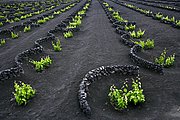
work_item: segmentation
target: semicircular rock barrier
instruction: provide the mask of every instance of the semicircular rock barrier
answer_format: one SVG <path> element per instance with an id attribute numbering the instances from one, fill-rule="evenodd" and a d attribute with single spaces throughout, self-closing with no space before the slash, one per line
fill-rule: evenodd
<path id="1" fill-rule="evenodd" d="M 89 90 L 89 86 L 95 81 L 101 79 L 101 77 L 106 76 L 108 76 L 112 74 L 117 73 L 121 75 L 138 75 L 139 73 L 139 68 L 138 66 L 128 65 L 114 65 L 110 66 L 102 66 L 92 70 L 87 73 L 84 77 L 79 86 L 78 97 L 80 107 L 84 114 L 88 117 L 92 116 L 91 115 L 91 109 L 88 103 L 87 98 L 88 97 L 87 94 Z"/>
<path id="2" fill-rule="evenodd" d="M 130 35 L 126 30 L 125 32 L 124 26 L 127 25 L 131 24 L 134 25 L 137 23 L 133 21 L 131 22 L 120 22 L 113 18 L 112 15 L 113 12 L 112 11 L 108 11 L 108 7 L 114 8 L 111 6 L 106 7 L 103 3 L 103 1 L 98 1 L 102 4 L 101 5 L 105 12 L 108 17 L 109 21 L 114 25 L 112 26 L 116 28 L 116 32 L 121 35 L 121 39 L 120 41 L 124 44 L 130 47 L 131 48 L 130 51 L 129 55 L 131 60 L 137 64 L 138 66 L 142 66 L 143 67 L 159 73 L 162 74 L 163 74 L 163 68 L 162 66 L 149 61 L 142 58 L 137 55 L 136 53 L 141 51 L 142 49 L 142 47 L 141 46 L 136 44 L 130 40 Z"/>
<path id="3" fill-rule="evenodd" d="M 28 59 L 29 56 L 40 53 L 43 51 L 43 46 L 41 44 L 44 42 L 55 40 L 56 40 L 56 38 L 54 34 L 55 32 L 62 31 L 62 27 L 60 27 L 62 24 L 63 22 L 62 20 L 61 23 L 57 25 L 56 25 L 55 29 L 49 30 L 47 34 L 47 37 L 41 38 L 40 38 L 37 40 L 35 42 L 33 47 L 22 52 L 17 55 L 16 54 L 15 61 L 15 67 L 10 68 L 5 70 L 0 71 L 0 81 L 2 81 L 12 78 L 19 76 L 22 74 L 24 74 L 24 69 L 23 71 L 22 64 L 23 64 L 22 61 L 26 59 Z M 76 11 L 63 21 L 67 21 L 68 21 L 68 22 L 72 20 L 72 16 L 75 16 L 78 11 L 83 9 L 83 8 L 86 3 L 90 3 L 87 1 L 80 7 L 80 9 Z M 12 31 L 10 30 L 3 30 L 1 31 L 0 32 L 1 33 L 8 32 L 8 33 Z"/>
<path id="4" fill-rule="evenodd" d="M 158 65 L 152 62 L 146 60 L 136 55 L 136 53 L 142 50 L 142 47 L 139 45 L 134 45 L 131 49 L 129 55 L 133 62 L 135 62 L 137 65 L 142 66 L 149 69 L 160 73 L 161 74 L 163 74 L 163 69 L 161 65 Z"/>

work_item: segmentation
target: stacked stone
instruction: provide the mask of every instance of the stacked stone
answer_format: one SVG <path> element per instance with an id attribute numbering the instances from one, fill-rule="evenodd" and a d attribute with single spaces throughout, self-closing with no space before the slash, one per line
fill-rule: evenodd
<path id="1" fill-rule="evenodd" d="M 133 62 L 134 62 L 140 66 L 142 66 L 149 69 L 160 73 L 161 74 L 163 74 L 163 67 L 162 66 L 146 60 L 136 55 L 138 51 L 139 51 L 143 48 L 142 47 L 138 45 L 135 45 L 131 48 L 130 53 L 129 55 Z"/>
<path id="2" fill-rule="evenodd" d="M 78 97 L 81 110 L 82 110 L 87 117 L 90 117 L 91 115 L 91 109 L 87 101 L 87 93 L 89 90 L 89 88 L 88 88 L 91 84 L 93 82 L 100 79 L 104 76 L 108 76 L 115 73 L 119 73 L 121 75 L 138 75 L 139 73 L 139 68 L 138 66 L 128 65 L 116 65 L 112 66 L 102 66 L 98 68 L 92 70 L 87 73 L 81 82 L 79 86 Z"/>
<path id="3" fill-rule="evenodd" d="M 23 28 L 26 26 L 21 24 L 19 25 L 11 26 L 10 29 L 13 30 Z"/>
<path id="4" fill-rule="evenodd" d="M 11 31 L 11 29 L 8 29 L 4 30 L 0 30 L 0 35 L 3 36 L 3 35 L 7 36 L 11 36 L 12 29 Z"/>

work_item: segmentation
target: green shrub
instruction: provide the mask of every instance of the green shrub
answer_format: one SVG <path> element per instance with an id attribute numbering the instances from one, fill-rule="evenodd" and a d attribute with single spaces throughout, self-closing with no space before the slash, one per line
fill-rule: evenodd
<path id="1" fill-rule="evenodd" d="M 50 20 L 50 18 L 48 17 L 46 17 L 44 18 L 45 22 Z"/>
<path id="2" fill-rule="evenodd" d="M 131 25 L 125 25 L 125 29 L 126 31 L 130 31 L 135 30 L 136 25 L 135 25 L 129 24 Z"/>
<path id="3" fill-rule="evenodd" d="M 26 16 L 27 18 L 32 17 L 32 13 L 28 13 L 30 14 L 26 14 Z"/>
<path id="4" fill-rule="evenodd" d="M 38 20 L 37 22 L 38 24 L 42 24 L 46 22 L 46 19 L 50 20 L 49 19 L 48 17 L 43 19 Z"/>
<path id="5" fill-rule="evenodd" d="M 174 15 L 171 19 L 170 17 L 170 22 L 175 23 L 175 19 Z"/>
<path id="6" fill-rule="evenodd" d="M 110 7 L 108 7 L 108 11 L 112 11 L 114 10 Z"/>
<path id="7" fill-rule="evenodd" d="M 110 88 L 110 91 L 108 95 L 110 99 L 110 103 L 113 105 L 116 110 L 121 110 L 127 108 L 128 104 L 128 99 L 126 95 L 126 92 L 128 91 L 124 91 L 120 89 L 117 89 L 116 86 L 112 85 Z"/>
<path id="8" fill-rule="evenodd" d="M 6 43 L 5 39 L 1 39 L 0 42 L 0 46 L 4 45 Z"/>
<path id="9" fill-rule="evenodd" d="M 176 25 L 180 27 L 180 20 L 177 20 L 176 23 Z"/>
<path id="10" fill-rule="evenodd" d="M 117 11 L 114 11 L 112 15 L 114 19 L 118 20 L 120 22 L 128 22 L 128 20 L 123 19 L 119 14 Z"/>
<path id="11" fill-rule="evenodd" d="M 61 9 L 61 12 L 65 12 L 66 11 L 65 7 L 64 9 Z"/>
<path id="12" fill-rule="evenodd" d="M 27 18 L 27 16 L 25 15 L 23 16 L 21 16 L 20 19 L 22 20 Z"/>
<path id="13" fill-rule="evenodd" d="M 147 41 L 145 43 L 145 49 L 150 49 L 154 48 L 154 40 L 152 39 L 147 39 Z"/>
<path id="14" fill-rule="evenodd" d="M 134 38 L 138 38 L 136 39 L 142 38 L 143 34 L 144 36 L 145 30 L 143 32 L 140 28 L 137 32 L 134 31 L 130 32 L 131 37 Z"/>
<path id="15" fill-rule="evenodd" d="M 145 46 L 145 42 L 141 40 L 139 41 L 134 41 L 134 43 L 140 45 L 144 50 Z"/>
<path id="16" fill-rule="evenodd" d="M 82 16 L 78 15 L 77 15 L 73 18 L 77 20 L 79 19 L 82 20 Z"/>
<path id="17" fill-rule="evenodd" d="M 6 22 L 9 23 L 14 23 L 14 21 L 12 20 L 6 19 Z"/>
<path id="18" fill-rule="evenodd" d="M 4 23 L 0 22 L 0 27 L 4 25 L 2 24 Z"/>
<path id="19" fill-rule="evenodd" d="M 125 3 L 126 6 L 130 8 L 139 9 L 135 6 L 130 4 Z"/>
<path id="20" fill-rule="evenodd" d="M 55 52 L 61 51 L 62 50 L 60 41 L 59 38 L 55 44 L 52 40 L 52 45 Z"/>
<path id="21" fill-rule="evenodd" d="M 165 48 L 159 57 L 155 58 L 155 63 L 161 65 L 165 67 L 170 67 L 174 65 L 175 59 L 175 52 L 174 54 L 169 56 L 166 58 L 167 51 L 166 48 Z"/>
<path id="22" fill-rule="evenodd" d="M 26 105 L 29 99 L 31 99 L 33 96 L 34 98 L 34 96 L 36 92 L 31 86 L 22 82 L 19 83 L 21 84 L 19 84 L 15 82 L 14 83 L 15 92 L 13 92 L 15 99 L 19 106 L 20 105 Z"/>
<path id="23" fill-rule="evenodd" d="M 39 72 L 43 71 L 45 68 L 50 67 L 48 66 L 52 64 L 52 61 L 50 57 L 48 56 L 44 58 L 40 58 L 42 59 L 39 61 L 37 61 L 33 60 L 28 62 L 32 63 L 35 67 L 36 71 Z"/>
<path id="24" fill-rule="evenodd" d="M 165 17 L 163 17 L 162 20 L 169 22 L 175 23 L 175 17 L 170 18 L 167 16 Z"/>
<path id="25" fill-rule="evenodd" d="M 145 10 L 144 12 L 145 14 L 149 14 L 153 12 L 149 10 Z"/>
<path id="26" fill-rule="evenodd" d="M 137 78 L 135 81 L 133 78 L 132 86 L 132 90 L 129 91 L 126 95 L 128 99 L 128 102 L 133 103 L 135 105 L 139 104 L 137 103 L 141 103 L 145 102 L 145 97 L 143 93 L 143 89 L 141 87 L 141 82 L 139 82 L 140 78 Z"/>
<path id="27" fill-rule="evenodd" d="M 127 80 L 126 83 L 125 81 L 123 87 L 121 89 L 117 89 L 116 86 L 112 85 L 110 88 L 110 91 L 108 95 L 110 100 L 110 102 L 116 110 L 121 110 L 127 108 L 129 103 L 131 103 L 135 105 L 139 104 L 137 103 L 141 103 L 145 102 L 145 97 L 143 93 L 143 90 L 141 86 L 140 78 L 137 77 L 137 79 L 131 79 L 133 80 L 132 85 L 132 89 L 130 90 L 128 90 Z"/>
<path id="28" fill-rule="evenodd" d="M 5 16 L 0 15 L 1 20 L 2 19 L 5 19 L 7 17 Z"/>
<path id="29" fill-rule="evenodd" d="M 55 16 L 51 15 L 47 17 L 50 19 L 53 19 L 54 17 Z"/>
<path id="30" fill-rule="evenodd" d="M 165 61 L 165 65 L 163 66 L 168 67 L 174 66 L 173 65 L 175 61 L 175 53 L 172 55 L 171 55 L 168 57 L 167 58 Z"/>
<path id="31" fill-rule="evenodd" d="M 81 15 L 85 14 L 86 10 L 82 10 L 80 11 L 76 14 Z"/>
<path id="32" fill-rule="evenodd" d="M 70 31 L 63 33 L 64 37 L 65 38 L 69 38 L 73 37 L 73 33 Z"/>
<path id="33" fill-rule="evenodd" d="M 81 19 L 79 18 L 73 18 L 72 22 L 69 22 L 69 26 L 68 24 L 67 28 L 74 28 L 78 27 L 81 23 Z"/>
<path id="34" fill-rule="evenodd" d="M 143 40 L 137 41 L 134 42 L 134 43 L 139 45 L 144 49 L 150 49 L 154 48 L 154 40 L 153 39 L 151 40 L 152 39 L 147 39 L 147 41 L 141 41 Z"/>
<path id="35" fill-rule="evenodd" d="M 40 11 L 38 11 L 33 13 L 36 15 L 40 14 Z"/>
<path id="36" fill-rule="evenodd" d="M 163 18 L 163 14 L 161 13 L 156 13 L 155 15 L 156 19 L 160 20 L 161 19 Z"/>
<path id="37" fill-rule="evenodd" d="M 88 9 L 90 4 L 88 3 L 82 8 L 85 10 L 87 10 Z"/>
<path id="38" fill-rule="evenodd" d="M 20 21 L 20 19 L 16 17 L 14 20 L 16 22 Z"/>
<path id="39" fill-rule="evenodd" d="M 55 12 L 52 14 L 57 15 L 61 14 L 61 11 L 53 11 Z"/>
<path id="40" fill-rule="evenodd" d="M 105 2 L 102 3 L 107 7 L 109 6 L 109 4 Z"/>
<path id="41" fill-rule="evenodd" d="M 165 59 L 167 51 L 165 48 L 162 53 L 161 53 L 159 57 L 155 58 L 155 63 L 163 66 L 164 64 Z"/>
<path id="42" fill-rule="evenodd" d="M 25 32 L 27 32 L 31 30 L 31 26 L 29 25 L 30 26 L 25 26 L 24 31 Z"/>
<path id="43" fill-rule="evenodd" d="M 11 32 L 11 38 L 14 39 L 18 38 L 19 37 L 18 33 Z"/>

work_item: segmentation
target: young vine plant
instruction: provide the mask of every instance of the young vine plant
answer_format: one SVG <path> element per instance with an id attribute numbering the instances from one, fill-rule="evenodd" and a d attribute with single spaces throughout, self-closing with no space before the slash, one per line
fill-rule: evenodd
<path id="1" fill-rule="evenodd" d="M 28 84 L 26 84 L 20 81 L 19 85 L 17 82 L 14 82 L 15 93 L 14 91 L 13 94 L 17 103 L 19 104 L 17 105 L 26 105 L 29 99 L 32 99 L 30 98 L 34 97 L 35 93 L 36 93 L 35 89 L 34 89 Z"/>
<path id="2" fill-rule="evenodd" d="M 52 61 L 50 57 L 48 56 L 44 58 L 40 58 L 42 59 L 40 61 L 30 60 L 29 62 L 33 64 L 35 66 L 35 70 L 38 72 L 40 72 L 44 70 L 45 68 L 49 67 L 52 63 Z"/>
<path id="3" fill-rule="evenodd" d="M 162 53 L 161 53 L 159 57 L 155 58 L 155 63 L 161 65 L 165 67 L 170 67 L 174 65 L 175 59 L 175 53 L 167 57 L 166 58 L 167 50 L 166 48 L 165 48 Z"/>
<path id="4" fill-rule="evenodd" d="M 61 45 L 60 39 L 59 38 L 55 44 L 52 40 L 52 45 L 55 52 L 58 52 L 62 50 Z"/>
<path id="5" fill-rule="evenodd" d="M 110 100 L 110 102 L 115 109 L 118 110 L 122 110 L 128 107 L 128 104 L 131 103 L 134 105 L 136 105 L 140 103 L 144 103 L 145 101 L 145 97 L 143 93 L 143 90 L 141 84 L 140 79 L 138 76 L 136 79 L 132 79 L 133 83 L 132 81 L 132 86 L 131 88 L 133 89 L 129 90 L 128 91 L 128 86 L 127 81 L 125 81 L 123 87 L 120 89 L 119 90 L 116 86 L 112 85 L 110 88 L 110 91 L 108 95 Z"/>

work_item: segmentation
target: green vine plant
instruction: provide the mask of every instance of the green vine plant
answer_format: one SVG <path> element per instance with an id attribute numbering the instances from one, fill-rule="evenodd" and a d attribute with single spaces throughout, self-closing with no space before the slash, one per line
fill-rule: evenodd
<path id="1" fill-rule="evenodd" d="M 126 20 L 120 16 L 118 11 L 114 11 L 112 15 L 114 19 L 118 20 L 120 22 L 128 22 L 128 20 Z"/>
<path id="2" fill-rule="evenodd" d="M 84 15 L 86 11 L 87 10 L 82 10 L 77 13 L 79 15 Z"/>
<path id="3" fill-rule="evenodd" d="M 19 104 L 17 105 L 26 105 L 28 103 L 29 99 L 30 99 L 35 96 L 36 90 L 32 88 L 29 84 L 26 84 L 20 81 L 20 83 L 19 84 L 15 82 L 14 83 L 15 92 L 13 92 L 13 94 L 17 103 Z"/>
<path id="4" fill-rule="evenodd" d="M 31 30 L 31 26 L 29 25 L 30 26 L 25 26 L 24 31 L 25 33 L 30 31 Z"/>
<path id="5" fill-rule="evenodd" d="M 174 65 L 175 59 L 175 53 L 167 57 L 166 56 L 167 52 L 166 48 L 165 48 L 162 53 L 161 53 L 159 57 L 155 58 L 155 63 L 161 65 L 165 67 L 170 67 Z"/>
<path id="6" fill-rule="evenodd" d="M 59 38 L 55 44 L 52 40 L 52 45 L 55 52 L 58 52 L 62 50 L 61 45 L 60 39 Z"/>
<path id="7" fill-rule="evenodd" d="M 145 30 L 142 31 L 140 28 L 137 32 L 135 31 L 130 32 L 130 36 L 133 38 L 138 38 L 136 39 L 143 38 L 141 37 L 145 34 Z"/>
<path id="8" fill-rule="evenodd" d="M 159 12 L 155 14 L 155 18 L 159 20 L 161 20 L 163 18 L 163 14 Z"/>
<path id="9" fill-rule="evenodd" d="M 121 110 L 127 108 L 128 104 L 128 99 L 126 95 L 127 93 L 127 89 L 122 90 L 117 88 L 117 87 L 113 85 L 110 87 L 110 91 L 108 95 L 110 100 L 110 102 L 115 109 L 117 110 Z"/>
<path id="10" fill-rule="evenodd" d="M 130 8 L 139 9 L 135 6 L 130 4 L 125 3 L 126 6 Z"/>
<path id="11" fill-rule="evenodd" d="M 55 16 L 51 15 L 47 17 L 50 19 L 53 19 L 54 17 Z"/>
<path id="12" fill-rule="evenodd" d="M 135 30 L 136 26 L 137 25 L 133 25 L 131 24 L 129 25 L 125 25 L 125 30 L 127 31 L 131 31 Z"/>
<path id="13" fill-rule="evenodd" d="M 0 22 L 0 27 L 4 25 L 2 24 L 4 23 Z"/>
<path id="14" fill-rule="evenodd" d="M 144 13 L 147 14 L 152 14 L 152 11 L 148 10 L 144 10 Z"/>
<path id="15" fill-rule="evenodd" d="M 71 23 L 70 21 L 69 24 L 66 28 L 75 28 L 79 26 L 80 26 L 81 22 L 82 24 L 81 20 L 83 18 L 79 15 L 76 15 L 73 19 Z"/>
<path id="16" fill-rule="evenodd" d="M 107 7 L 109 6 L 109 4 L 105 2 L 102 3 Z"/>
<path id="17" fill-rule="evenodd" d="M 44 57 L 46 58 L 41 58 L 41 60 L 40 61 L 30 60 L 29 62 L 33 64 L 35 66 L 35 70 L 38 72 L 40 72 L 44 70 L 45 68 L 49 67 L 52 63 L 52 59 L 48 56 Z"/>
<path id="18" fill-rule="evenodd" d="M 18 33 L 11 32 L 11 38 L 14 39 L 18 38 L 19 37 Z"/>
<path id="19" fill-rule="evenodd" d="M 141 49 L 150 49 L 154 48 L 154 40 L 152 39 L 148 39 L 145 41 L 140 40 L 138 41 L 133 41 L 134 43 L 139 45 L 143 48 Z"/>
<path id="20" fill-rule="evenodd" d="M 143 90 L 141 85 L 140 78 L 138 77 L 135 79 L 131 79 L 133 80 L 132 85 L 132 89 L 130 90 L 128 90 L 128 86 L 127 81 L 125 81 L 123 87 L 120 89 L 119 90 L 116 86 L 112 85 L 110 88 L 110 91 L 108 95 L 108 96 L 110 100 L 110 102 L 112 105 L 116 110 L 122 110 L 128 107 L 128 104 L 131 103 L 134 105 L 137 105 L 139 103 L 144 103 L 145 101 L 145 97 L 143 93 Z"/>
<path id="21" fill-rule="evenodd" d="M 13 23 L 15 22 L 11 19 L 10 21 L 10 19 L 6 19 L 6 22 L 9 23 Z"/>
<path id="22" fill-rule="evenodd" d="M 44 21 L 46 22 L 50 20 L 49 17 L 44 17 Z"/>
<path id="23" fill-rule="evenodd" d="M 15 18 L 14 19 L 15 22 L 19 22 L 21 20 L 17 17 Z"/>
<path id="24" fill-rule="evenodd" d="M 162 17 L 162 20 L 169 22 L 175 23 L 175 17 L 174 16 L 171 18 L 170 19 L 167 15 L 166 17 Z"/>
<path id="25" fill-rule="evenodd" d="M 38 24 L 44 24 L 47 20 L 48 19 L 50 18 L 44 18 L 37 21 Z"/>
<path id="26" fill-rule="evenodd" d="M 0 46 L 4 45 L 6 42 L 6 40 L 5 39 L 1 39 L 0 42 Z"/>
<path id="27" fill-rule="evenodd" d="M 148 14 L 152 13 L 152 11 L 148 10 L 135 7 L 135 9 L 141 12 L 141 13 Z"/>
<path id="28" fill-rule="evenodd" d="M 142 84 L 141 86 L 140 78 L 138 77 L 135 79 L 132 78 L 133 82 L 132 83 L 132 90 L 128 91 L 126 95 L 127 95 L 128 101 L 128 102 L 133 104 L 136 105 L 139 103 L 141 103 L 145 102 L 145 97 L 143 93 Z"/>
<path id="29" fill-rule="evenodd" d="M 180 26 L 180 20 L 176 20 L 176 23 L 175 23 L 179 28 Z"/>
<path id="30" fill-rule="evenodd" d="M 70 31 L 66 32 L 63 33 L 64 37 L 65 38 L 69 38 L 73 37 L 73 33 Z"/>
<path id="31" fill-rule="evenodd" d="M 58 15 L 62 13 L 61 11 L 54 11 L 53 15 L 54 13 L 54 15 Z"/>
<path id="32" fill-rule="evenodd" d="M 175 52 L 174 54 L 169 56 L 169 57 L 166 58 L 165 65 L 164 66 L 166 67 L 170 67 L 174 65 L 175 59 Z"/>

